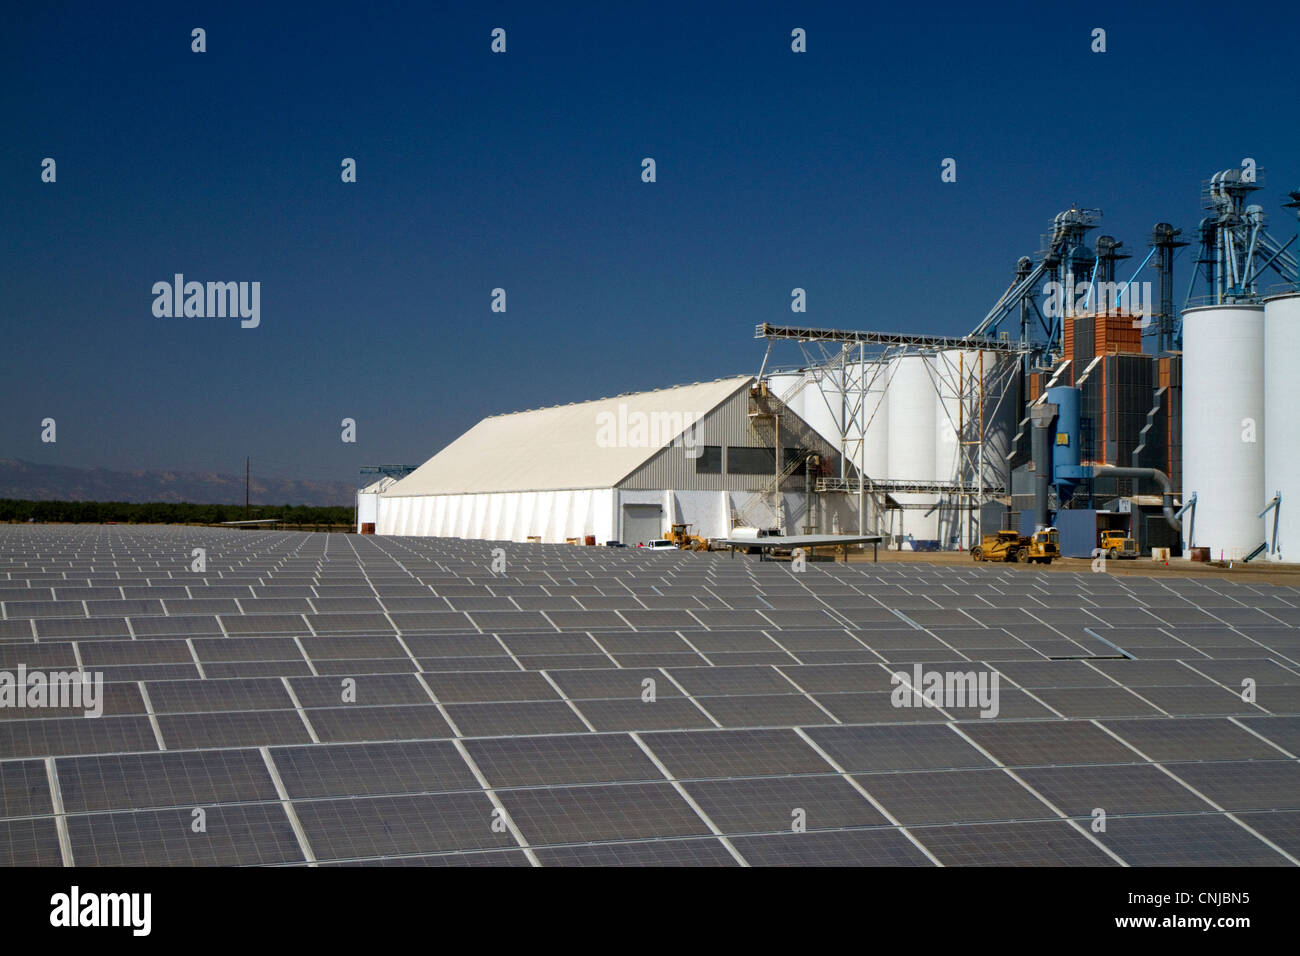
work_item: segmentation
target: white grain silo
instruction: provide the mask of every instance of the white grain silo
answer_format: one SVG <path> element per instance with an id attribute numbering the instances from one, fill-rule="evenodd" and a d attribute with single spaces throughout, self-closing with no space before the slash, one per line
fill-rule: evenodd
<path id="1" fill-rule="evenodd" d="M 798 413 L 798 409 L 803 400 L 802 388 L 806 374 L 802 371 L 790 371 L 773 373 L 767 376 L 769 393 Z"/>
<path id="2" fill-rule="evenodd" d="M 806 372 L 808 380 L 799 396 L 798 404 L 792 408 L 801 417 L 838 452 L 843 452 L 844 398 L 839 369 L 833 368 Z"/>
<path id="3" fill-rule="evenodd" d="M 806 422 L 838 452 L 842 449 L 842 419 L 844 407 L 843 394 L 835 370 L 800 370 L 792 372 L 778 372 L 768 376 L 769 392 Z M 782 440 L 783 447 L 793 447 Z"/>
<path id="4" fill-rule="evenodd" d="M 971 387 L 972 352 L 964 350 L 947 350 L 931 356 L 935 397 L 935 477 L 941 481 L 960 481 L 965 477 L 961 442 L 970 432 L 968 391 Z"/>
<path id="5" fill-rule="evenodd" d="M 975 353 L 965 350 L 947 350 L 930 357 L 935 395 L 935 478 L 941 482 L 964 483 L 974 475 L 963 453 L 972 450 L 961 443 L 973 437 L 976 431 L 971 424 L 971 392 L 973 381 L 972 369 L 978 366 L 972 359 Z M 942 493 L 936 497 L 941 503 L 935 515 L 938 521 L 937 538 L 943 548 L 961 548 L 965 543 L 967 522 L 963 520 L 970 499 L 954 493 Z"/>
<path id="6" fill-rule="evenodd" d="M 1276 543 L 1273 536 L 1275 515 L 1271 512 L 1264 518 L 1265 539 L 1274 548 L 1268 556 L 1273 561 L 1300 561 L 1300 410 L 1295 407 L 1300 391 L 1296 380 L 1295 357 L 1300 354 L 1300 293 L 1291 293 L 1266 300 L 1264 310 L 1264 427 L 1261 437 L 1264 448 L 1264 481 L 1258 511 L 1279 492 L 1282 498 L 1276 516 Z"/>
<path id="7" fill-rule="evenodd" d="M 1243 558 L 1264 542 L 1264 522 L 1258 515 L 1264 506 L 1265 378 L 1265 308 L 1253 305 L 1217 305 L 1190 309 L 1183 312 L 1183 501 L 1196 494 L 1194 525 L 1184 518 L 1184 535 L 1191 531 L 1188 547 L 1209 547 L 1212 560 Z"/>
<path id="8" fill-rule="evenodd" d="M 870 479 L 885 480 L 889 475 L 889 385 L 892 368 L 888 362 L 868 362 L 857 366 L 857 372 L 864 394 L 858 416 L 858 432 L 864 439 L 862 470 Z"/>
<path id="9" fill-rule="evenodd" d="M 894 359 L 888 404 L 889 422 L 889 480 L 933 483 L 936 479 L 936 393 L 930 357 L 921 355 L 908 355 Z M 892 492 L 891 497 L 904 507 L 893 526 L 893 534 L 921 541 L 937 540 L 939 536 L 937 504 L 939 498 L 933 493 Z"/>

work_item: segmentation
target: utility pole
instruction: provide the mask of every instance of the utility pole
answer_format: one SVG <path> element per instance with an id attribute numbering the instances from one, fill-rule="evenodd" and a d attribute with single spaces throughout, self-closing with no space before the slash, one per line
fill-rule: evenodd
<path id="1" fill-rule="evenodd" d="M 249 517 L 250 501 L 249 489 L 250 485 L 250 458 L 246 456 L 246 492 L 245 515 L 246 521 Z"/>

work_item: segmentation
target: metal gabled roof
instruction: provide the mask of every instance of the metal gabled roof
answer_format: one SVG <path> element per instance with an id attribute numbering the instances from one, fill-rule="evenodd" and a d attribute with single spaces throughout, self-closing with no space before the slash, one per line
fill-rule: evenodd
<path id="1" fill-rule="evenodd" d="M 385 497 L 601 488 L 614 487 L 677 438 L 691 422 L 701 419 L 754 380 L 750 375 L 734 377 L 486 418 L 406 477 L 381 493 Z"/>

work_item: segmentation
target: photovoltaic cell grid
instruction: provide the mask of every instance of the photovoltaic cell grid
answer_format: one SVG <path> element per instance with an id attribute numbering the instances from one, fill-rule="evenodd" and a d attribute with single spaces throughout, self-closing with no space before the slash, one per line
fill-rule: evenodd
<path id="1" fill-rule="evenodd" d="M 81 701 L 38 707 L 11 696 L 0 709 L 0 865 L 1297 865 L 1300 840 L 1300 589 L 1217 578 L 1151 578 L 985 566 L 813 563 L 801 574 L 784 564 L 678 552 L 194 528 L 0 526 L 0 673 L 103 675 L 102 717 L 87 717 Z M 916 682 L 935 672 L 998 679 L 997 715 L 973 698 L 925 703 Z M 506 548 L 507 571 L 493 572 L 493 547 Z"/>

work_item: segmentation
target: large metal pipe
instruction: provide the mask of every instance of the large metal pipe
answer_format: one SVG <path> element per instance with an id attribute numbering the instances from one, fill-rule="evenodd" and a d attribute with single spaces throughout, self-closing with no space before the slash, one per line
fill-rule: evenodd
<path id="1" fill-rule="evenodd" d="M 1049 524 L 1048 505 L 1048 486 L 1052 478 L 1052 446 L 1048 440 L 1048 430 L 1057 416 L 1059 406 L 1043 402 L 1031 407 L 1030 416 L 1032 420 L 1031 451 L 1034 467 L 1035 489 L 1035 528 L 1045 527 Z"/>
<path id="2" fill-rule="evenodd" d="M 1162 508 L 1165 519 L 1172 528 L 1181 533 L 1182 529 L 1181 521 L 1176 517 L 1171 483 L 1167 475 L 1159 469 L 1109 466 L 1098 466 L 1093 469 L 1093 477 L 1138 478 L 1148 478 L 1156 481 L 1162 487 Z"/>

